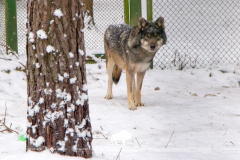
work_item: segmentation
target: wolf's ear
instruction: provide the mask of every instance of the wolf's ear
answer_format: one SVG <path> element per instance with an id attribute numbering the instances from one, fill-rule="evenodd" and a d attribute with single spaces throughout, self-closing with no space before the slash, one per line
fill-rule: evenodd
<path id="1" fill-rule="evenodd" d="M 161 29 L 164 30 L 165 29 L 164 22 L 164 18 L 162 17 L 160 17 L 154 22 L 155 26 L 156 26 Z"/>
<path id="2" fill-rule="evenodd" d="M 139 17 L 138 26 L 138 30 L 139 32 L 144 30 L 148 28 L 149 26 L 149 22 L 148 21 L 141 17 L 140 19 Z"/>

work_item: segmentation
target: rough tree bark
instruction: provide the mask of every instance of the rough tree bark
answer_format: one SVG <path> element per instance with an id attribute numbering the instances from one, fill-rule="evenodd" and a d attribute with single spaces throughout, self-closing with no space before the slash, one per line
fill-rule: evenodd
<path id="1" fill-rule="evenodd" d="M 84 28 L 83 9 L 83 5 L 82 0 L 28 0 L 27 7 L 27 16 L 28 20 L 27 27 L 27 76 L 28 112 L 27 121 L 28 119 L 26 150 L 41 151 L 49 148 L 52 153 L 58 153 L 63 155 L 78 156 L 88 158 L 92 156 L 92 136 L 90 120 L 89 116 L 88 99 L 85 65 L 85 59 L 84 36 L 81 30 Z"/>

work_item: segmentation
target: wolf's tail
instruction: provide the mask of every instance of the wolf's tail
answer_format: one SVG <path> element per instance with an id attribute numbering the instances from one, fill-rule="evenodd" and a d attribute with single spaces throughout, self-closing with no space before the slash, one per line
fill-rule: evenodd
<path id="1" fill-rule="evenodd" d="M 114 83 L 117 84 L 119 81 L 121 76 L 122 70 L 123 69 L 121 69 L 115 64 L 113 68 L 112 77 Z"/>

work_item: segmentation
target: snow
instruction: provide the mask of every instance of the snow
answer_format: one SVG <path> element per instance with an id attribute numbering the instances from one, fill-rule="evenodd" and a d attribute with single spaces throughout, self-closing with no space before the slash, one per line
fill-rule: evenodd
<path id="1" fill-rule="evenodd" d="M 37 31 L 37 34 L 38 38 L 43 39 L 47 39 L 47 36 L 45 31 L 42 30 L 44 29 L 41 29 Z"/>
<path id="2" fill-rule="evenodd" d="M 84 101 L 79 99 L 75 102 L 77 104 L 75 105 L 79 105 L 82 106 L 84 103 Z"/>
<path id="3" fill-rule="evenodd" d="M 29 36 L 28 38 L 31 43 L 34 43 L 35 39 L 34 41 L 34 34 L 35 33 L 31 32 L 30 31 Z"/>
<path id="4" fill-rule="evenodd" d="M 64 78 L 69 78 L 69 74 L 65 72 L 64 74 Z"/>
<path id="5" fill-rule="evenodd" d="M 55 21 L 53 20 L 51 20 L 50 23 L 51 24 Z"/>
<path id="6" fill-rule="evenodd" d="M 74 84 L 76 82 L 77 78 L 75 77 L 70 79 L 70 84 Z"/>
<path id="7" fill-rule="evenodd" d="M 35 64 L 36 68 L 40 68 L 40 67 L 39 63 L 37 63 Z"/>
<path id="8" fill-rule="evenodd" d="M 63 75 L 62 77 L 59 73 L 58 76 L 58 80 L 62 82 L 63 82 L 63 78 L 64 80 Z"/>
<path id="9" fill-rule="evenodd" d="M 46 49 L 47 53 L 49 53 L 55 51 L 54 47 L 50 45 L 48 45 Z"/>
<path id="10" fill-rule="evenodd" d="M 126 141 L 132 138 L 132 133 L 129 132 L 125 130 L 122 131 L 117 133 L 112 134 L 111 139 L 112 143 L 113 143 L 117 144 L 118 141 L 121 141 L 122 144 L 125 145 Z"/>
<path id="11" fill-rule="evenodd" d="M 94 138 L 92 142 L 94 154 L 92 160 L 115 159 L 119 153 L 121 159 L 126 160 L 130 159 L 145 160 L 157 160 L 161 159 L 168 160 L 196 160 L 200 159 L 215 160 L 239 160 L 240 154 L 240 110 L 239 106 L 240 102 L 240 68 L 236 65 L 213 65 L 198 69 L 177 70 L 169 64 L 169 69 L 161 70 L 148 70 L 145 76 L 142 89 L 142 100 L 145 106 L 138 107 L 136 111 L 129 111 L 127 102 L 126 77 L 124 71 L 118 85 L 113 85 L 113 100 L 108 100 L 104 99 L 107 87 L 107 77 L 105 63 L 101 60 L 97 59 L 98 64 L 87 65 L 87 85 L 84 85 L 84 91 L 88 91 L 88 96 L 84 92 L 79 98 L 77 105 L 82 105 L 84 101 L 88 97 L 93 137 Z M 56 154 L 52 154 L 49 150 L 38 153 L 29 151 L 25 153 L 26 142 L 17 141 L 18 136 L 26 133 L 26 126 L 30 125 L 26 119 L 28 110 L 30 115 L 34 115 L 38 110 L 37 104 L 31 104 L 31 97 L 28 102 L 33 107 L 27 107 L 27 85 L 25 73 L 16 71 L 15 68 L 21 66 L 17 61 L 5 61 L 0 58 L 0 120 L 4 119 L 5 107 L 6 103 L 7 109 L 6 126 L 12 124 L 12 128 L 20 133 L 18 134 L 14 133 L 0 132 L 0 160 L 37 160 L 48 159 L 69 160 L 82 159 L 84 158 L 66 157 Z M 196 52 L 195 45 L 187 40 L 180 41 L 170 37 L 177 33 L 181 39 L 183 38 L 188 39 L 184 32 L 190 32 L 184 28 L 189 23 L 184 23 L 179 19 L 172 19 L 173 14 L 169 14 L 169 10 L 161 10 L 167 17 L 166 26 L 172 25 L 179 21 L 176 31 L 167 31 L 169 43 L 177 43 L 176 48 L 183 53 Z M 202 6 L 199 11 L 181 11 L 181 7 L 173 3 L 173 6 L 168 8 L 174 11 L 174 15 L 183 13 L 187 15 L 189 21 L 196 21 L 190 13 L 199 14 L 205 14 Z M 206 55 L 210 53 L 217 57 L 222 54 L 229 55 L 239 52 L 239 47 L 232 53 L 231 49 L 226 53 L 221 48 L 216 52 L 211 52 L 214 44 L 208 41 L 210 49 L 199 50 L 198 54 Z M 125 145 L 121 143 L 112 143 L 112 136 L 125 130 L 128 134 L 132 134 L 131 138 L 124 139 Z M 229 40 L 230 39 L 237 43 L 238 38 L 229 36 L 227 33 L 232 34 L 227 28 L 226 33 L 222 33 L 223 40 L 219 39 L 224 48 L 230 47 Z M 89 39 L 90 36 L 85 36 L 86 42 L 102 42 L 104 29 L 98 26 L 91 33 L 97 35 L 103 35 L 99 39 L 96 35 L 94 40 Z M 76 129 L 80 137 L 90 136 L 90 132 L 82 129 L 90 119 L 86 117 L 83 121 Z M 57 118 L 63 114 L 62 112 L 54 112 L 48 111 L 48 115 L 43 119 L 50 121 L 47 117 L 50 116 Z M 165 46 L 164 55 L 160 51 L 157 56 L 163 57 L 175 51 Z M 92 50 L 87 50 L 86 54 L 90 56 L 95 53 L 104 53 L 103 48 Z M 62 101 L 60 107 L 64 106 L 68 98 L 66 92 L 60 90 L 59 97 L 65 97 L 65 101 Z M 218 20 L 215 16 L 209 17 L 205 15 L 207 24 Z M 61 18 L 63 15 L 60 9 L 54 11 L 54 16 Z M 37 145 L 41 145 L 44 141 L 43 137 L 36 140 L 31 140 Z M 30 33 L 28 38 L 31 43 L 34 43 L 34 33 Z M 48 53 L 55 51 L 54 47 L 49 45 L 46 49 Z M 19 58 L 24 65 L 27 59 L 24 54 Z M 232 18 L 227 17 L 225 28 L 232 21 Z M 209 29 L 202 28 L 204 37 L 208 33 Z M 225 21 L 218 21 L 216 27 L 222 26 Z M 102 14 L 97 14 L 95 20 L 101 20 Z M 68 120 L 64 119 L 64 127 L 68 128 Z M 120 23 L 112 14 L 114 23 Z M 54 111 L 57 105 L 53 103 L 51 107 Z M 188 26 L 197 33 L 196 27 Z M 59 75 L 59 81 L 63 81 L 64 77 Z M 79 54 L 84 55 L 83 51 L 79 49 Z M 65 142 L 58 142 L 59 145 L 63 146 Z M 75 66 L 79 67 L 79 62 L 75 62 Z M 195 37 L 198 37 L 202 32 L 198 32 Z M 163 0 L 164 4 L 171 1 Z M 4 71 L 10 70 L 9 75 Z M 76 144 L 72 149 L 77 150 Z M 123 138 L 116 138 L 118 142 Z M 87 28 L 84 35 L 88 34 Z M 219 34 L 217 28 L 215 34 Z M 158 86 L 161 90 L 155 90 Z M 74 103 L 70 108 L 73 110 Z M 25 39 L 25 32 L 22 37 Z M 51 152 L 55 151 L 52 147 Z M 44 90 L 45 94 L 49 92 Z M 64 37 L 68 36 L 64 33 Z M 206 43 L 204 41 L 199 44 Z M 108 11 L 105 14 L 109 15 Z"/>
<path id="12" fill-rule="evenodd" d="M 60 10 L 62 9 L 57 9 L 55 10 L 53 15 L 58 17 L 60 19 L 63 15 L 62 11 Z"/>
<path id="13" fill-rule="evenodd" d="M 35 105 L 34 108 L 34 112 L 37 113 L 39 112 L 40 108 L 38 105 Z"/>
<path id="14" fill-rule="evenodd" d="M 86 65 L 89 74 L 87 78 L 88 84 L 83 86 L 88 93 L 93 139 L 92 144 L 94 152 L 93 160 L 102 159 L 116 159 L 121 147 L 120 159 L 127 159 L 150 160 L 167 159 L 172 160 L 176 159 L 193 160 L 201 158 L 211 160 L 223 160 L 227 159 L 231 160 L 238 159 L 240 155 L 239 149 L 240 145 L 239 136 L 240 132 L 239 128 L 240 124 L 240 89 L 239 85 L 240 79 L 240 67 L 236 65 L 214 65 L 199 69 L 188 69 L 180 71 L 174 68 L 162 70 L 148 70 L 144 79 L 142 90 L 142 100 L 145 106 L 138 107 L 136 111 L 132 111 L 128 110 L 127 100 L 126 77 L 124 71 L 118 85 L 113 85 L 113 100 L 108 100 L 104 99 L 107 85 L 107 76 L 104 61 L 99 63 Z M 9 160 L 31 160 L 34 156 L 36 160 L 49 159 L 71 160 L 76 158 L 69 157 L 65 157 L 46 151 L 40 153 L 30 152 L 25 152 L 25 142 L 17 141 L 19 135 L 25 134 L 27 123 L 27 108 L 32 115 L 39 110 L 38 104 L 31 104 L 31 97 L 28 101 L 32 108 L 27 107 L 27 91 L 25 74 L 22 72 L 14 71 L 15 67 L 20 66 L 17 62 L 0 60 L 1 64 L 0 81 L 0 119 L 3 119 L 5 110 L 5 102 L 7 107 L 6 126 L 12 124 L 12 128 L 20 133 L 19 134 L 6 132 L 0 133 L 0 159 Z M 90 137 L 90 132 L 83 129 L 88 119 L 87 116 L 75 129 L 79 137 Z M 52 121 L 62 115 L 62 112 L 54 112 L 48 111 L 48 114 L 43 118 L 47 121 Z M 65 91 L 58 90 L 57 95 L 64 97 L 65 101 L 70 99 Z M 41 138 L 31 140 L 36 145 L 41 145 L 45 140 Z M 82 93 L 79 100 L 81 105 L 86 100 L 87 94 Z M 67 132 L 71 135 L 71 130 L 68 126 L 68 120 L 64 120 L 64 125 Z M 65 142 L 58 142 L 62 150 Z M 8 74 L 2 71 L 8 69 L 12 72 Z M 71 104 L 71 112 L 75 109 L 74 104 Z M 56 109 L 56 104 L 52 104 L 51 107 Z M 157 86 L 161 90 L 154 90 Z M 35 126 L 33 126 L 33 131 L 36 131 Z M 99 70 L 98 64 L 102 66 Z M 48 118 L 53 116 L 53 120 Z M 63 105 L 67 102 L 62 101 Z"/>
<path id="15" fill-rule="evenodd" d="M 78 51 L 80 55 L 84 56 L 84 51 L 80 49 Z"/>
<path id="16" fill-rule="evenodd" d="M 58 150 L 64 152 L 65 150 L 65 141 L 58 141 L 57 144 L 61 147 L 59 148 L 58 149 Z"/>
<path id="17" fill-rule="evenodd" d="M 44 102 L 44 98 L 41 97 L 39 100 L 39 104 L 43 104 Z"/>
<path id="18" fill-rule="evenodd" d="M 87 83 L 86 85 L 85 83 L 82 87 L 82 88 L 83 91 L 87 91 L 88 89 Z"/>
<path id="19" fill-rule="evenodd" d="M 79 62 L 77 62 L 75 64 L 77 68 L 79 66 Z"/>
<path id="20" fill-rule="evenodd" d="M 74 129 L 72 128 L 67 128 L 66 133 L 66 134 L 70 134 L 71 138 L 74 134 Z"/>
<path id="21" fill-rule="evenodd" d="M 52 89 L 44 89 L 45 96 L 46 95 L 51 95 L 52 93 Z"/>
<path id="22" fill-rule="evenodd" d="M 39 137 L 35 140 L 34 139 L 33 145 L 34 143 L 36 147 L 38 147 L 42 145 L 45 141 L 44 137 L 41 136 Z"/>
<path id="23" fill-rule="evenodd" d="M 71 52 L 69 52 L 69 56 L 70 58 L 74 58 L 74 54 Z"/>

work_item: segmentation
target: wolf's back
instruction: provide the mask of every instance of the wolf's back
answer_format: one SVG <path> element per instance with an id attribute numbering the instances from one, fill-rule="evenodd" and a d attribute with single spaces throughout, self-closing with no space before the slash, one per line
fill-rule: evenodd
<path id="1" fill-rule="evenodd" d="M 119 49 L 120 46 L 121 48 L 121 38 L 120 38 L 122 33 L 125 31 L 131 30 L 130 26 L 125 24 L 120 24 L 118 25 L 110 25 L 106 30 L 104 36 L 105 46 L 106 44 L 109 49 Z"/>

